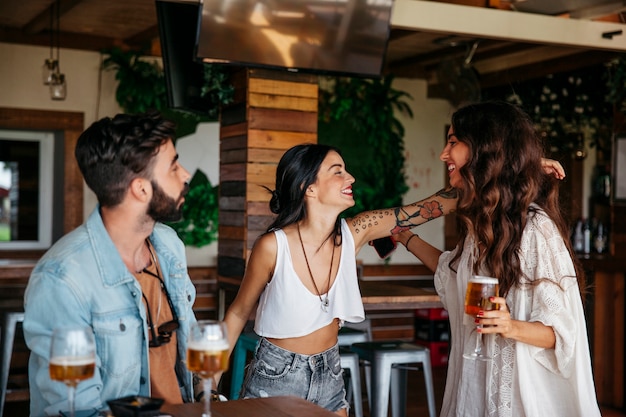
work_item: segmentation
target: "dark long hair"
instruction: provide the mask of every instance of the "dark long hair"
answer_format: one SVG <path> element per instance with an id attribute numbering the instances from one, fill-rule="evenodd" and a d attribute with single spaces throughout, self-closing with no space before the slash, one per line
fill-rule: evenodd
<path id="1" fill-rule="evenodd" d="M 511 288 L 530 281 L 521 273 L 520 250 L 522 234 L 529 215 L 533 210 L 530 203 L 536 203 L 554 221 L 569 251 L 575 266 L 580 290 L 584 290 L 584 276 L 571 247 L 567 223 L 561 214 L 558 198 L 558 180 L 542 170 L 541 159 L 544 155 L 543 146 L 528 115 L 517 106 L 503 102 L 491 101 L 465 106 L 452 115 L 452 127 L 457 139 L 469 146 L 469 161 L 458 170 L 464 180 L 459 192 L 457 211 L 461 238 L 456 256 L 451 262 L 451 267 L 458 258 L 466 238 L 471 234 L 476 242 L 481 242 L 485 247 L 474 267 L 475 274 L 482 265 L 500 281 L 500 293 L 505 296 Z"/>
<path id="2" fill-rule="evenodd" d="M 268 228 L 267 232 L 286 227 L 303 219 L 307 214 L 304 199 L 307 188 L 316 181 L 321 164 L 331 150 L 341 154 L 338 148 L 320 144 L 301 144 L 288 149 L 280 159 L 276 173 L 276 183 L 274 191 L 268 190 L 273 193 L 270 202 L 270 210 L 277 216 Z M 340 219 L 338 216 L 334 230 L 331 234 L 335 239 L 335 243 L 340 235 Z"/>
<path id="3" fill-rule="evenodd" d="M 175 133 L 175 126 L 173 122 L 163 119 L 158 111 L 149 113 L 133 115 L 125 114 L 118 114 L 112 119 L 107 117 L 95 122 L 80 135 L 75 150 L 75 156 L 86 183 L 95 194 L 101 206 L 112 207 L 120 203 L 125 195 L 132 180 L 141 176 L 151 179 L 150 170 L 160 147 L 169 140 L 173 140 Z"/>

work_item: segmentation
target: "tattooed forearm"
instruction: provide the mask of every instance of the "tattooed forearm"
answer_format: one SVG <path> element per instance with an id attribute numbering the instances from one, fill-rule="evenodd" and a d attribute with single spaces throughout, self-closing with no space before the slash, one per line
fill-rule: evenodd
<path id="1" fill-rule="evenodd" d="M 446 189 L 442 189 L 432 196 L 425 200 L 401 207 L 368 211 L 359 214 L 351 219 L 351 225 L 355 233 L 358 234 L 371 228 L 379 226 L 383 220 L 385 225 L 390 225 L 389 234 L 396 234 L 452 212 L 455 210 L 458 194 L 456 189 L 450 187 Z M 391 226 L 389 220 L 390 217 L 395 218 L 395 225 Z"/>
<path id="2" fill-rule="evenodd" d="M 444 214 L 443 210 L 443 206 L 438 200 L 430 200 L 432 201 L 427 201 L 422 204 L 415 203 L 409 207 L 417 207 L 417 211 L 411 214 L 403 207 L 394 208 L 394 212 L 396 219 L 396 227 L 392 230 L 392 234 L 396 234 L 423 223 L 422 221 L 417 222 L 413 222 L 413 219 L 417 218 L 421 218 L 427 221 L 440 217 Z"/>

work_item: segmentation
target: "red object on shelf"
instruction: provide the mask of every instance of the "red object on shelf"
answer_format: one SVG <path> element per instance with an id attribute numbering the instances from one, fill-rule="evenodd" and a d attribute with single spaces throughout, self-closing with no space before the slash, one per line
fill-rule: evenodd
<path id="1" fill-rule="evenodd" d="M 415 340 L 415 343 L 427 347 L 430 351 L 431 367 L 443 367 L 447 366 L 448 362 L 449 352 L 449 342 L 435 342 L 419 340 Z"/>
<path id="2" fill-rule="evenodd" d="M 432 320 L 447 320 L 449 317 L 447 310 L 443 308 L 427 308 L 423 309 L 415 309 L 415 316 L 421 318 Z"/>

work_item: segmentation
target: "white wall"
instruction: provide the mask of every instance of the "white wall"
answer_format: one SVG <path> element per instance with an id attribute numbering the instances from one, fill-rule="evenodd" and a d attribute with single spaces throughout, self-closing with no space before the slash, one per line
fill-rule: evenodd
<path id="1" fill-rule="evenodd" d="M 102 56 L 96 52 L 60 49 L 61 70 L 66 76 L 68 86 L 67 99 L 63 101 L 54 101 L 50 99 L 48 88 L 42 84 L 41 73 L 43 62 L 49 55 L 49 48 L 0 43 L 0 106 L 7 107 L 84 112 L 85 127 L 104 116 L 113 116 L 121 111 L 115 100 L 116 81 L 114 71 L 100 71 Z M 405 198 L 405 202 L 416 201 L 432 194 L 444 186 L 444 168 L 438 157 L 444 143 L 445 124 L 448 123 L 451 112 L 449 105 L 444 100 L 426 100 L 426 82 L 419 80 L 397 79 L 394 88 L 408 92 L 414 98 L 408 101 L 414 112 L 413 119 L 402 119 L 406 132 L 405 142 L 407 164 L 406 172 L 410 189 Z M 193 173 L 196 165 L 208 175 L 212 183 L 217 183 L 219 146 L 219 133 L 215 125 L 201 125 L 195 135 L 179 139 L 178 146 L 182 164 Z M 190 266 L 216 265 L 217 244 L 213 244 L 201 249 L 189 248 L 187 253 Z M 422 237 L 439 248 L 443 248 L 443 220 L 439 219 L 415 229 Z M 414 263 L 419 262 L 401 246 L 391 258 L 391 263 Z M 367 247 L 358 256 L 367 264 L 382 262 L 371 248 Z M 84 203 L 85 218 L 97 204 L 93 193 L 86 188 Z"/>

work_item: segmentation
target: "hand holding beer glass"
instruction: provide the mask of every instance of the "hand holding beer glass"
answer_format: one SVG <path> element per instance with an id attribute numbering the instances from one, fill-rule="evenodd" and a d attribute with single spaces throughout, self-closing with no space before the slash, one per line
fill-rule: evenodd
<path id="1" fill-rule="evenodd" d="M 228 367 L 228 362 L 229 348 L 226 327 L 223 322 L 212 320 L 201 320 L 192 326 L 188 340 L 187 353 L 187 366 L 189 370 L 196 373 L 203 379 L 204 387 L 204 394 L 205 410 L 202 417 L 211 417 L 210 404 L 211 399 L 212 381 L 215 374 L 226 371 Z"/>
<path id="2" fill-rule="evenodd" d="M 75 391 L 79 382 L 93 377 L 95 368 L 95 345 L 93 333 L 90 327 L 68 327 L 54 329 L 52 335 L 49 368 L 50 379 L 62 382 L 68 386 L 68 395 L 69 413 L 70 417 L 74 417 L 75 399 Z"/>
<path id="3" fill-rule="evenodd" d="M 468 283 L 465 299 L 465 313 L 476 318 L 480 311 L 487 311 L 499 309 L 499 305 L 490 301 L 490 297 L 497 297 L 499 291 L 498 278 L 479 276 L 472 276 Z M 476 343 L 474 349 L 471 353 L 464 353 L 463 358 L 470 359 L 488 360 L 492 358 L 483 353 L 482 333 L 477 332 L 476 337 Z M 477 328 L 482 328 L 480 324 Z"/>

